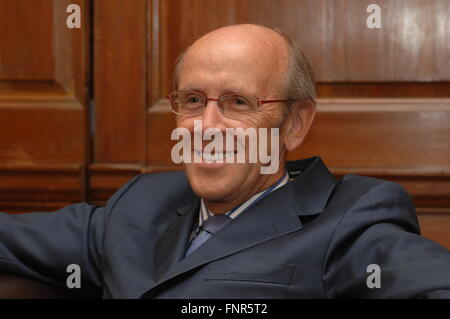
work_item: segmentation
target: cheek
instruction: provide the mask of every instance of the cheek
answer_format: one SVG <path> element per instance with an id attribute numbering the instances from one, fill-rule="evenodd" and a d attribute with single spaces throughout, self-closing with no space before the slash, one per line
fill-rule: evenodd
<path id="1" fill-rule="evenodd" d="M 176 119 L 176 124 L 177 128 L 186 128 L 190 130 L 194 128 L 194 119 L 190 118 L 181 118 L 181 117 Z"/>
<path id="2" fill-rule="evenodd" d="M 262 128 L 266 128 L 279 127 L 280 124 L 283 117 L 283 114 L 281 109 L 277 107 L 271 107 L 273 108 L 268 108 L 261 111 L 257 113 L 246 121 L 248 127 Z"/>

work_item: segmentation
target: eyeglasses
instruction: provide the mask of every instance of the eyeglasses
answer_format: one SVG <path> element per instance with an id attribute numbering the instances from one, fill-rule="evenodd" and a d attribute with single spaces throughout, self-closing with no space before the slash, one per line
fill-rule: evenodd
<path id="1" fill-rule="evenodd" d="M 222 95 L 217 98 L 208 98 L 204 93 L 189 91 L 174 91 L 168 97 L 171 104 L 171 110 L 178 115 L 187 116 L 196 116 L 202 114 L 209 100 L 210 101 L 217 101 L 221 112 L 226 117 L 236 119 L 240 119 L 244 116 L 251 115 L 257 111 L 262 104 L 280 102 L 289 102 L 292 100 L 284 99 L 260 100 L 255 96 L 245 96 L 233 94 Z"/>

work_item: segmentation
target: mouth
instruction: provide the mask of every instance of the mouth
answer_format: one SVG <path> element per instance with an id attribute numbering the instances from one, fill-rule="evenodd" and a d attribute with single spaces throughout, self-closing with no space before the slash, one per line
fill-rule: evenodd
<path id="1" fill-rule="evenodd" d="M 237 153 L 237 151 L 215 151 L 214 153 L 210 152 L 203 152 L 200 150 L 195 149 L 194 152 L 207 163 L 219 162 L 231 157 L 235 156 Z"/>

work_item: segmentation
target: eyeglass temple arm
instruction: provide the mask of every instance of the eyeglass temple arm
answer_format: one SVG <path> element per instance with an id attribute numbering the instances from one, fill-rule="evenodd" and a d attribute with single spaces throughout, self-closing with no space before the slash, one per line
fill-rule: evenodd
<path id="1" fill-rule="evenodd" d="M 293 100 L 284 99 L 280 100 L 281 99 L 276 99 L 274 100 L 258 100 L 258 103 L 263 104 L 268 103 L 283 102 L 289 102 Z"/>

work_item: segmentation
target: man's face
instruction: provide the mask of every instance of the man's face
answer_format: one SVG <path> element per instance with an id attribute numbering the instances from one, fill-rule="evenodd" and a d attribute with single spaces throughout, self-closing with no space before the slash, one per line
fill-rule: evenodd
<path id="1" fill-rule="evenodd" d="M 211 39 L 193 45 L 187 53 L 183 61 L 179 76 L 179 91 L 194 91 L 201 92 L 211 99 L 227 94 L 234 94 L 250 96 L 256 96 L 260 99 L 285 99 L 281 94 L 281 79 L 280 64 L 273 52 L 265 52 L 266 47 L 256 48 L 259 44 L 246 41 L 228 41 Z M 256 163 L 248 163 L 249 144 L 245 142 L 246 154 L 246 163 L 209 163 L 203 160 L 199 163 L 185 163 L 185 169 L 192 188 L 205 202 L 214 213 L 223 213 L 239 204 L 254 194 L 268 187 L 281 177 L 284 172 L 284 158 L 280 160 L 280 164 L 277 173 L 268 175 L 261 174 L 259 156 Z M 257 133 L 259 128 L 279 128 L 283 119 L 283 105 L 279 103 L 262 104 L 258 112 L 238 118 L 227 118 L 222 114 L 217 101 L 209 101 L 202 115 L 194 116 L 177 116 L 177 126 L 181 128 L 187 128 L 194 137 L 194 120 L 202 120 L 202 132 L 209 128 L 218 128 L 225 138 L 225 128 L 255 128 Z M 236 151 L 236 143 L 234 149 L 230 150 L 226 149 L 226 144 L 223 140 L 224 152 Z M 194 142 L 192 146 L 192 159 L 194 155 Z M 210 142 L 203 141 L 203 148 Z M 280 139 L 280 151 L 283 143 Z"/>

